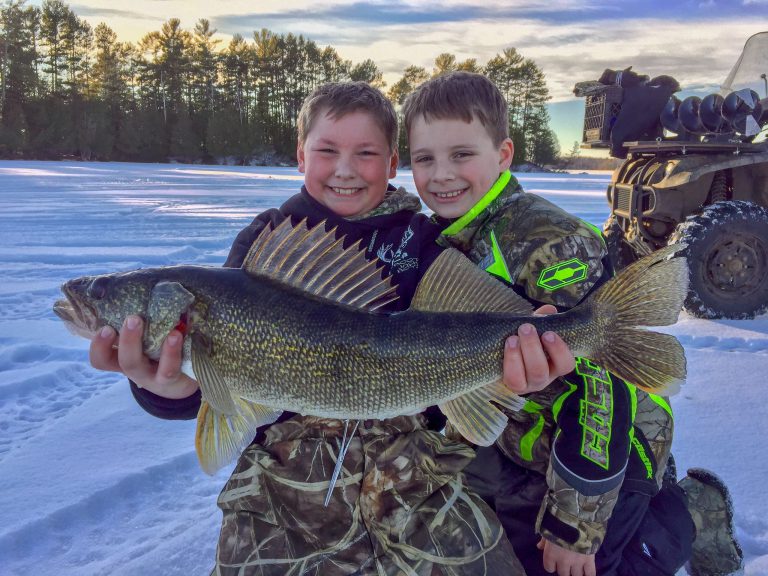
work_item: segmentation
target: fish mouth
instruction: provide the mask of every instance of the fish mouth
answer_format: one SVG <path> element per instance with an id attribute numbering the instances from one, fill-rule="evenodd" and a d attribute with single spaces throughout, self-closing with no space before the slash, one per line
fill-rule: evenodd
<path id="1" fill-rule="evenodd" d="M 65 324 L 73 334 L 92 339 L 104 324 L 99 318 L 95 308 L 88 304 L 87 299 L 82 298 L 79 294 L 84 293 L 90 283 L 90 278 L 81 278 L 69 281 L 62 285 L 61 290 L 65 297 L 56 301 L 53 307 L 53 311 Z"/>

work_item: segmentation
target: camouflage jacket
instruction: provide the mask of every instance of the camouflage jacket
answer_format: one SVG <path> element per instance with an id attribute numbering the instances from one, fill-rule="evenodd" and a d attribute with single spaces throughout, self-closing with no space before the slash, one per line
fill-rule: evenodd
<path id="1" fill-rule="evenodd" d="M 525 408 L 517 413 L 507 412 L 511 422 L 496 443 L 502 452 L 517 464 L 546 475 L 549 488 L 536 527 L 542 535 L 564 547 L 582 553 L 594 553 L 599 548 L 620 489 L 652 494 L 658 490 L 671 443 L 672 419 L 666 400 L 652 397 L 583 358 L 578 360 L 576 370 L 543 390 L 528 396 Z M 544 199 L 525 192 L 513 176 L 506 172 L 469 213 L 451 223 L 435 218 L 437 222 L 447 226 L 438 242 L 459 249 L 485 270 L 501 279 L 534 304 L 553 304 L 562 310 L 575 306 L 612 274 L 600 232 Z"/>

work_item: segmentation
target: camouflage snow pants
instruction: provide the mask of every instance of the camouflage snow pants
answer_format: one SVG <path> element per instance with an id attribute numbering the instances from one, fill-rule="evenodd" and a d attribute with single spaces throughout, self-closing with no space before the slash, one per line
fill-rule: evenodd
<path id="1" fill-rule="evenodd" d="M 488 505 L 464 485 L 462 470 L 475 457 L 472 449 L 424 428 L 422 416 L 400 417 L 384 421 L 362 421 L 350 445 L 328 507 L 323 506 L 344 429 L 343 421 L 298 416 L 269 428 L 264 444 L 253 444 L 246 449 L 217 501 L 224 514 L 213 575 L 304 576 L 511 576 L 524 574 L 497 518 Z"/>

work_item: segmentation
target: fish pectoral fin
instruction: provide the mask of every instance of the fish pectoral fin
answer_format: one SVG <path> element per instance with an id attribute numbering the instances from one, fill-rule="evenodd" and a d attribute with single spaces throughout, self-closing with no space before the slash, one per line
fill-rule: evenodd
<path id="1" fill-rule="evenodd" d="M 519 410 L 525 404 L 525 400 L 508 390 L 502 383 L 498 381 L 439 405 L 441 410 L 465 438 L 476 445 L 489 446 L 500 436 L 506 426 L 508 418 L 495 406 L 490 402 L 496 402 L 512 410 Z"/>
<path id="2" fill-rule="evenodd" d="M 534 312 L 531 304 L 517 294 L 512 289 L 479 268 L 460 252 L 454 249 L 447 249 L 442 252 L 421 279 L 411 303 L 411 309 L 426 312 L 496 312 L 529 317 Z"/>
<path id="3" fill-rule="evenodd" d="M 197 333 L 192 335 L 191 358 L 192 369 L 199 384 L 203 400 L 209 403 L 216 411 L 225 415 L 233 415 L 238 412 L 235 399 L 225 381 L 211 359 L 211 346 L 202 335 Z"/>
<path id="4" fill-rule="evenodd" d="M 229 415 L 218 412 L 207 402 L 203 401 L 198 413 L 195 446 L 199 461 L 203 470 L 208 474 L 213 474 L 222 467 L 237 457 L 242 450 L 250 443 L 256 434 L 259 427 L 273 423 L 283 412 L 238 398 L 235 402 L 237 406 L 237 413 Z"/>

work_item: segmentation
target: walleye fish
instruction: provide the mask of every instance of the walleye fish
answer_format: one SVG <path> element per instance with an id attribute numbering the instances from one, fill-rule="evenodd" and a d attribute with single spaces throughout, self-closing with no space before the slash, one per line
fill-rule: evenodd
<path id="1" fill-rule="evenodd" d="M 437 404 L 468 441 L 489 446 L 503 430 L 508 420 L 495 403 L 516 411 L 525 402 L 500 382 L 504 342 L 524 321 L 559 334 L 577 356 L 586 357 L 628 381 L 654 393 L 670 393 L 686 378 L 684 349 L 673 336 L 637 328 L 674 324 L 687 292 L 688 270 L 679 246 L 670 246 L 632 264 L 580 305 L 564 313 L 532 318 L 532 305 L 454 250 L 445 250 L 422 278 L 409 310 L 389 315 L 376 311 L 397 297 L 388 277 L 384 279 L 376 261 L 367 261 L 359 247 L 343 248 L 343 240 L 321 225 L 309 229 L 304 221 L 294 227 L 288 220 L 255 240 L 241 269 L 194 266 L 175 266 L 72 279 L 61 286 L 66 299 L 57 302 L 53 310 L 79 335 L 91 337 L 105 324 L 119 330 L 128 314 L 145 318 L 143 344 L 146 355 L 157 359 L 163 339 L 175 327 L 184 328 L 184 358 L 189 360 L 202 393 L 195 443 L 202 468 L 210 474 L 237 456 L 261 426 L 272 422 L 284 411 L 341 419 L 380 419 L 409 414 Z"/>

